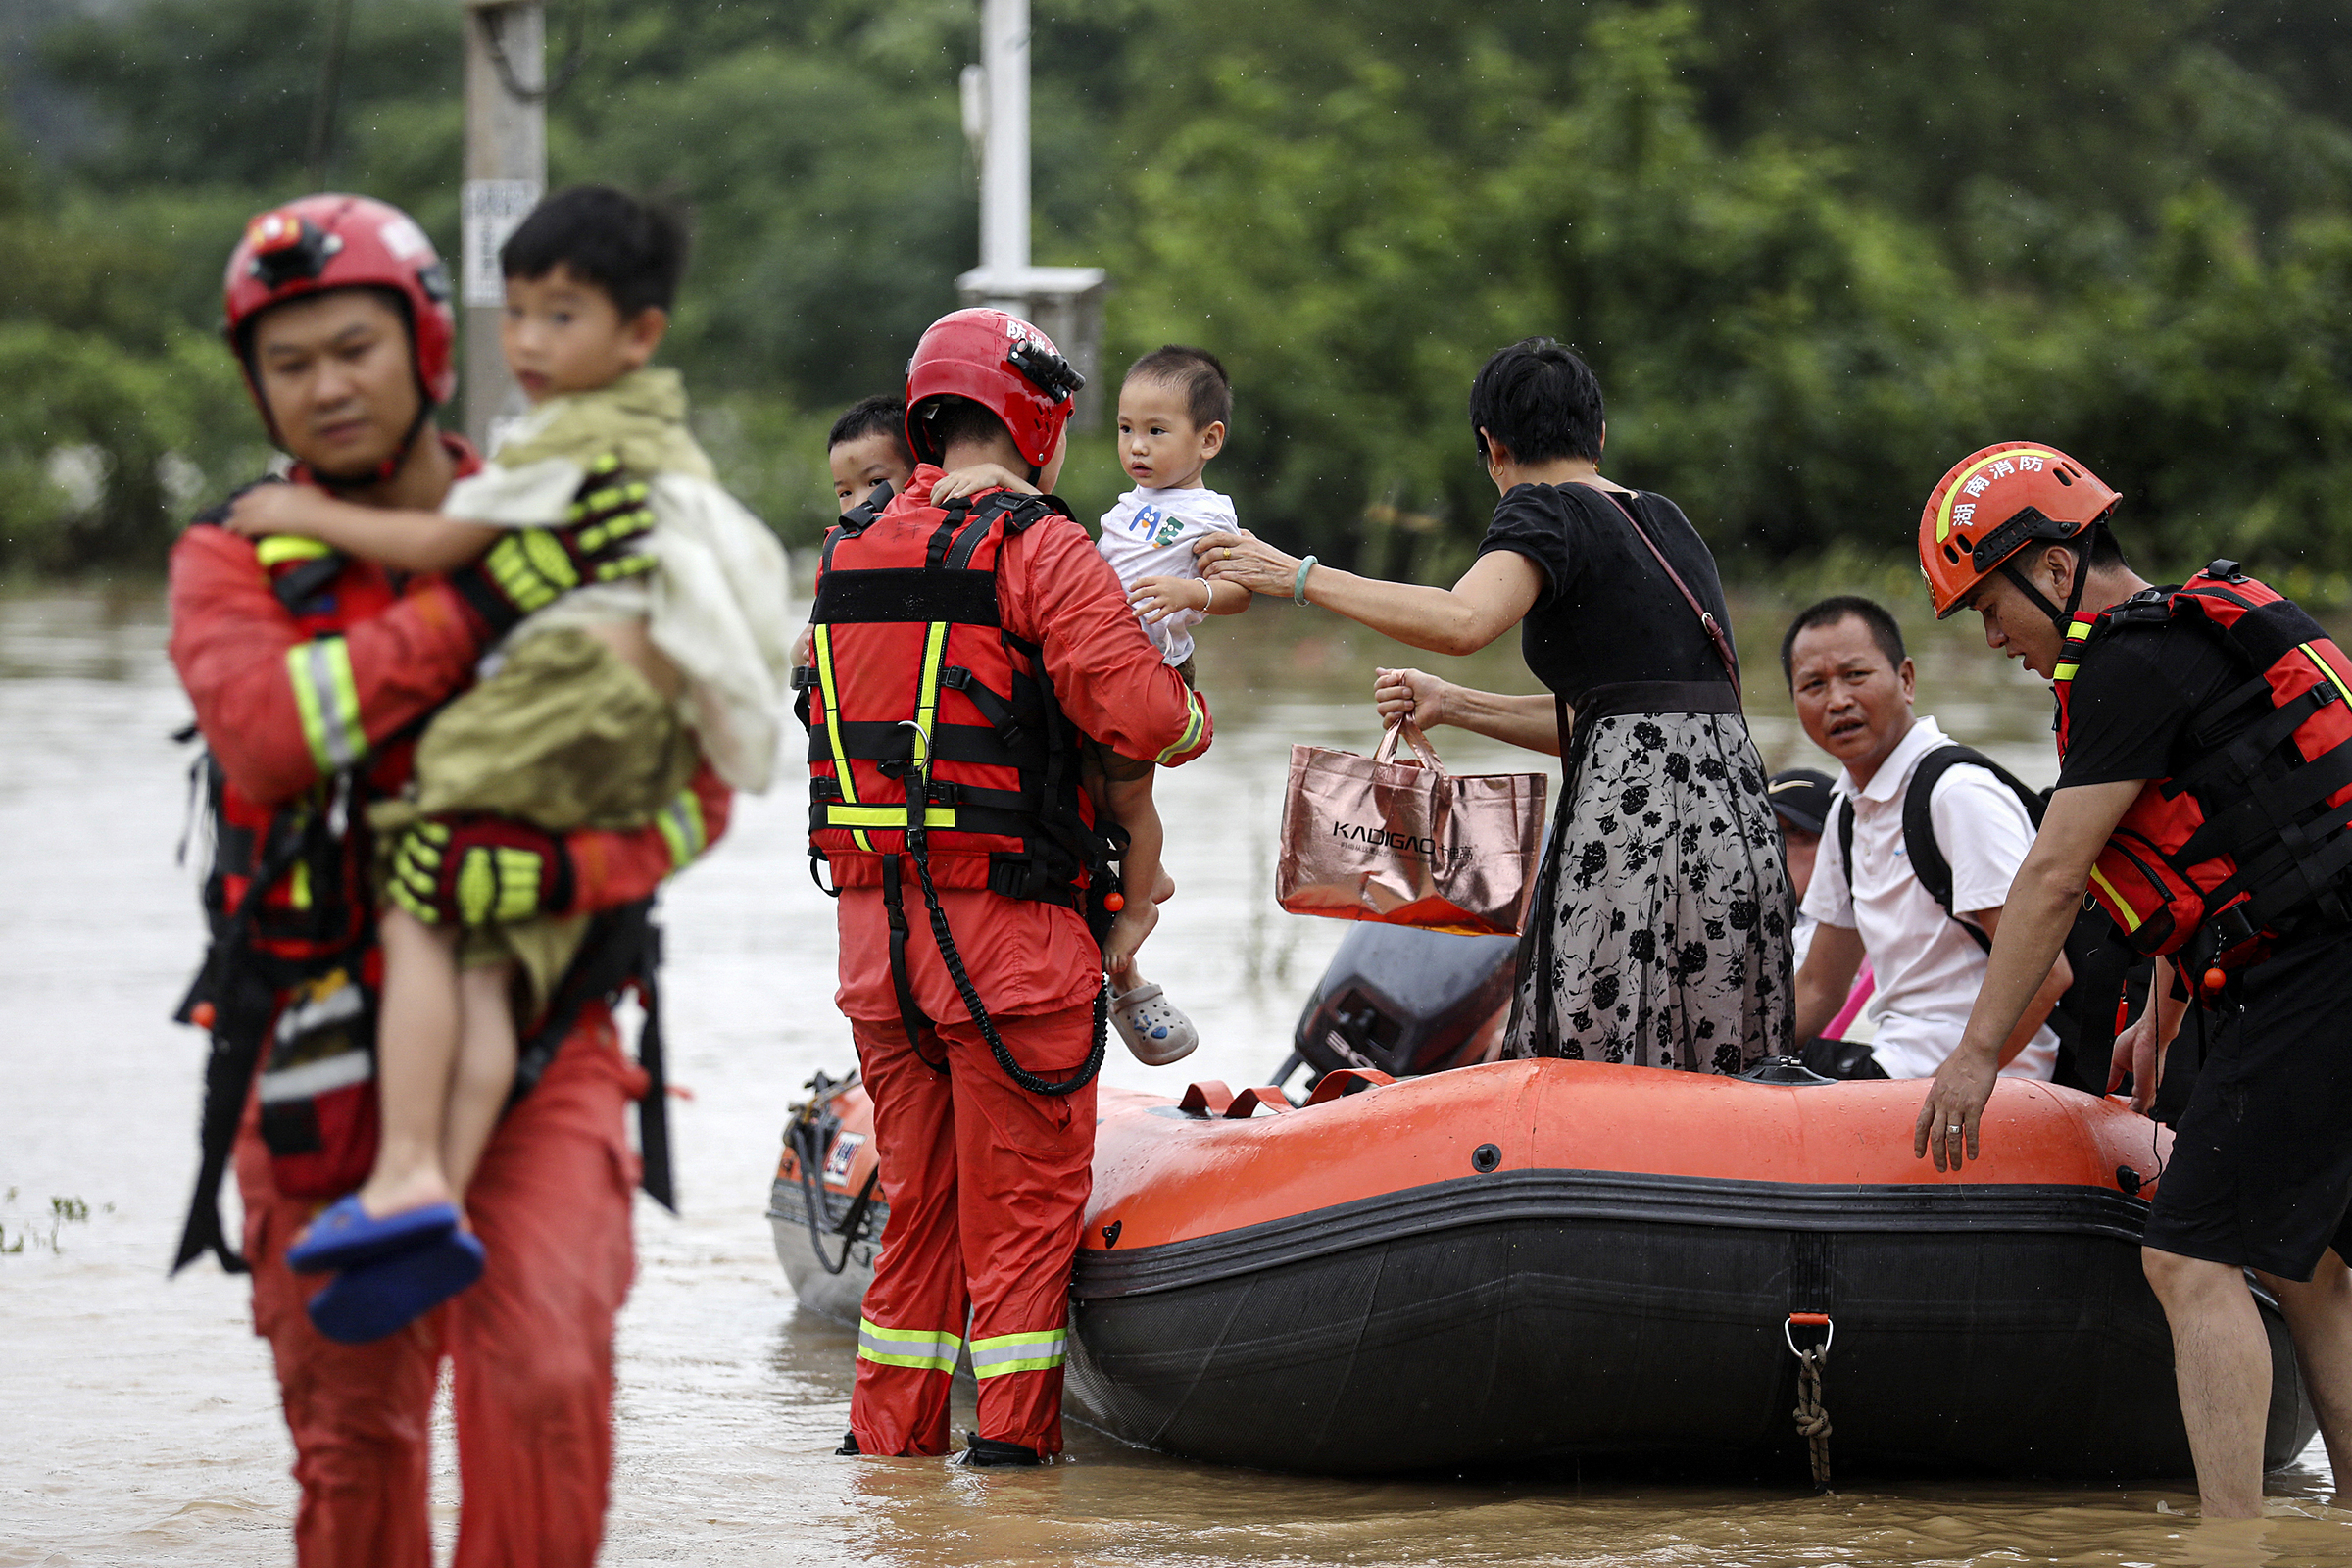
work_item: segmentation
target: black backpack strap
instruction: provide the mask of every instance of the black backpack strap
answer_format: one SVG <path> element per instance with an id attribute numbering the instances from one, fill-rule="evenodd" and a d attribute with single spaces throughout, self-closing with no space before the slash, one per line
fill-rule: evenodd
<path id="1" fill-rule="evenodd" d="M 558 984 L 539 1019 L 519 1044 L 515 1076 L 508 1102 L 510 1109 L 536 1086 L 589 1005 L 601 1002 L 611 1006 L 625 989 L 636 988 L 643 1010 L 638 1042 L 638 1061 L 648 1078 L 648 1090 L 639 1102 L 641 1185 L 656 1200 L 676 1213 L 666 1109 L 667 1091 L 658 976 L 661 957 L 660 928 L 653 918 L 655 902 L 652 896 L 597 913 L 571 964 Z"/>
<path id="2" fill-rule="evenodd" d="M 1850 797 L 1840 797 L 1836 804 L 1836 834 L 1840 853 L 1841 866 L 1850 907 L 1853 896 L 1854 879 L 1853 860 L 1854 809 Z"/>
<path id="3" fill-rule="evenodd" d="M 1932 798 L 1935 785 L 1951 767 L 1966 764 L 1984 767 L 2015 794 L 2037 829 L 2044 808 L 2041 796 L 1984 754 L 1957 743 L 1937 748 L 1920 761 L 1907 788 L 1903 808 L 1904 843 L 1913 873 L 1941 908 L 1984 951 L 1989 952 L 1992 940 L 1981 928 L 1961 918 L 1953 906 L 1953 870 L 1936 836 L 1932 815 Z"/>

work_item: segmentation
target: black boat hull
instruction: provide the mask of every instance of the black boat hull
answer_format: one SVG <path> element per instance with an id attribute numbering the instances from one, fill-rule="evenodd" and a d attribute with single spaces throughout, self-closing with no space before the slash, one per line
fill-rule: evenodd
<path id="1" fill-rule="evenodd" d="M 2073 1479 L 2189 1475 L 2192 1466 L 2174 1388 L 2169 1332 L 2141 1273 L 2137 1236 L 2145 1205 L 2110 1190 L 2051 1186 L 1991 1189 L 1836 1187 L 1541 1170 L 1439 1183 L 1193 1241 L 1080 1255 L 1068 1388 L 1088 1419 L 1128 1442 L 1211 1461 L 1330 1474 L 1446 1469 L 1567 1455 L 1736 1457 L 1805 1468 L 1794 1423 L 1797 1364 L 1784 1336 L 1790 1311 L 1827 1310 L 1836 1328 L 1823 1385 L 1836 1472 L 1992 1473 Z M 2265 1464 L 2289 1463 L 2315 1432 L 2278 1312 L 2263 1301 L 2275 1367 Z"/>

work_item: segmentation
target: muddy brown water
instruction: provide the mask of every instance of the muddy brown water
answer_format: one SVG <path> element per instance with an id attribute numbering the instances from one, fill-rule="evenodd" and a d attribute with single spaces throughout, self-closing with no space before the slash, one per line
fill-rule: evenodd
<path id="1" fill-rule="evenodd" d="M 803 813 L 789 780 L 771 798 L 744 803 L 728 840 L 667 898 L 673 1076 L 696 1095 L 674 1108 L 683 1217 L 639 1204 L 640 1279 L 621 1325 L 616 1458 L 608 1563 L 993 1565 L 2056 1563 L 2292 1565 L 2352 1562 L 2352 1525 L 2318 1447 L 2272 1481 L 2272 1516 L 2240 1525 L 2197 1523 L 2187 1483 L 2066 1488 L 1964 1479 L 1875 1482 L 1815 1498 L 1800 1482 L 1559 1468 L 1501 1476 L 1372 1481 L 1306 1478 L 1216 1468 L 1131 1449 L 1073 1425 L 1070 1462 L 1041 1472 L 974 1474 L 934 1461 L 838 1461 L 852 1374 L 852 1335 L 795 1309 L 761 1217 L 784 1107 L 812 1071 L 849 1065 L 847 1031 L 829 1006 L 835 950 L 829 908 L 804 873 Z M 0 598 L 0 1564 L 286 1563 L 291 1453 L 242 1285 L 208 1263 L 163 1278 L 193 1167 L 201 1047 L 165 1018 L 198 952 L 192 869 L 175 868 L 188 757 L 168 738 L 188 713 L 164 658 L 161 599 L 143 591 Z M 1270 903 L 1273 829 L 1289 744 L 1298 738 L 1369 749 L 1369 668 L 1413 657 L 1321 615 L 1268 603 L 1204 638 L 1201 676 L 1219 717 L 1218 745 L 1160 786 L 1180 894 L 1147 951 L 1153 972 L 1203 1027 L 1197 1058 L 1155 1074 L 1113 1051 L 1107 1081 L 1173 1092 L 1192 1076 L 1253 1082 L 1282 1057 L 1302 996 L 1346 928 L 1281 914 Z M 2046 700 L 2036 683 L 1984 658 L 1971 627 L 1919 627 L 1924 708 L 2039 783 L 2050 777 Z M 1740 617 L 1759 744 L 1775 767 L 1806 759 L 1771 662 L 1778 616 L 1752 605 Z M 439 1429 L 434 1508 L 446 1544 L 458 1500 L 447 1423 Z M 1504 750 L 1440 734 L 1447 761 L 1467 769 L 1528 764 Z M 1529 689 L 1508 646 L 1461 665 L 1469 679 Z M 1921 1367 L 1920 1399 L 1936 1400 L 1936 1368 Z"/>

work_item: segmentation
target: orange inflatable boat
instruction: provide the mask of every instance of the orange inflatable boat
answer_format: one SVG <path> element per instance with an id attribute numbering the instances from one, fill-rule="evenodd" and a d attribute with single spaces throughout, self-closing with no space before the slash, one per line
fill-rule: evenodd
<path id="1" fill-rule="evenodd" d="M 2140 1273 L 2138 1235 L 2170 1149 L 2170 1133 L 2117 1102 L 2043 1083 L 2003 1080 L 1986 1109 L 1983 1158 L 1946 1175 L 1909 1152 L 1925 1083 L 1822 1081 L 1789 1062 L 1739 1079 L 1562 1059 L 1476 1062 L 1413 1079 L 1354 1066 L 1323 1072 L 1302 1104 L 1279 1088 L 1192 1084 L 1180 1101 L 1103 1090 L 1093 1192 L 1075 1276 L 1069 1387 L 1078 1414 L 1122 1440 L 1200 1459 L 1329 1473 L 1405 1471 L 1567 1455 L 1678 1455 L 1802 1466 L 1797 1351 L 1827 1345 L 1819 1390 L 1839 1470 L 1921 1470 L 2067 1477 L 2186 1475 L 2191 1469 L 2163 1316 Z M 867 1102 L 856 1086 L 820 1083 L 793 1121 L 770 1210 L 781 1259 L 807 1304 L 853 1318 L 879 1231 Z M 2274 1373 L 2266 1457 L 2289 1462 L 2315 1432 L 2280 1319 L 2266 1300 Z"/>

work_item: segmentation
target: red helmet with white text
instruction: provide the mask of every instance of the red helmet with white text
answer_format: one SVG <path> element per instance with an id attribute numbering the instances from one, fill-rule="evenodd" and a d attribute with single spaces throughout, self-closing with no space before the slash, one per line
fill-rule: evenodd
<path id="1" fill-rule="evenodd" d="M 907 442 L 919 461 L 938 463 L 944 452 L 930 429 L 925 402 L 946 396 L 960 396 L 984 406 L 1004 421 L 1024 461 L 1040 469 L 1051 460 L 1084 380 L 1039 328 L 1000 310 L 975 308 L 956 311 L 935 322 L 922 336 L 908 364 L 906 393 Z"/>
<path id="2" fill-rule="evenodd" d="M 1937 618 L 1949 616 L 1981 582 L 1997 571 L 2006 573 L 2064 629 L 2079 599 L 2089 563 L 2089 544 L 2121 497 L 2085 466 L 2055 448 L 2036 443 L 2007 442 L 1984 448 L 1953 466 L 1935 487 L 1922 513 L 1918 541 L 1920 563 Z M 2006 563 L 2036 540 L 2078 545 L 2075 590 L 2063 612 Z"/>
<path id="3" fill-rule="evenodd" d="M 457 328 L 449 273 L 423 230 L 403 211 L 369 197 L 319 193 L 287 203 L 253 218 L 230 257 L 224 279 L 224 328 L 258 404 L 262 402 L 250 361 L 251 326 L 257 317 L 271 307 L 298 298 L 353 287 L 383 289 L 399 300 L 407 318 L 417 379 L 428 405 L 447 404 L 457 388 L 453 354 Z"/>

